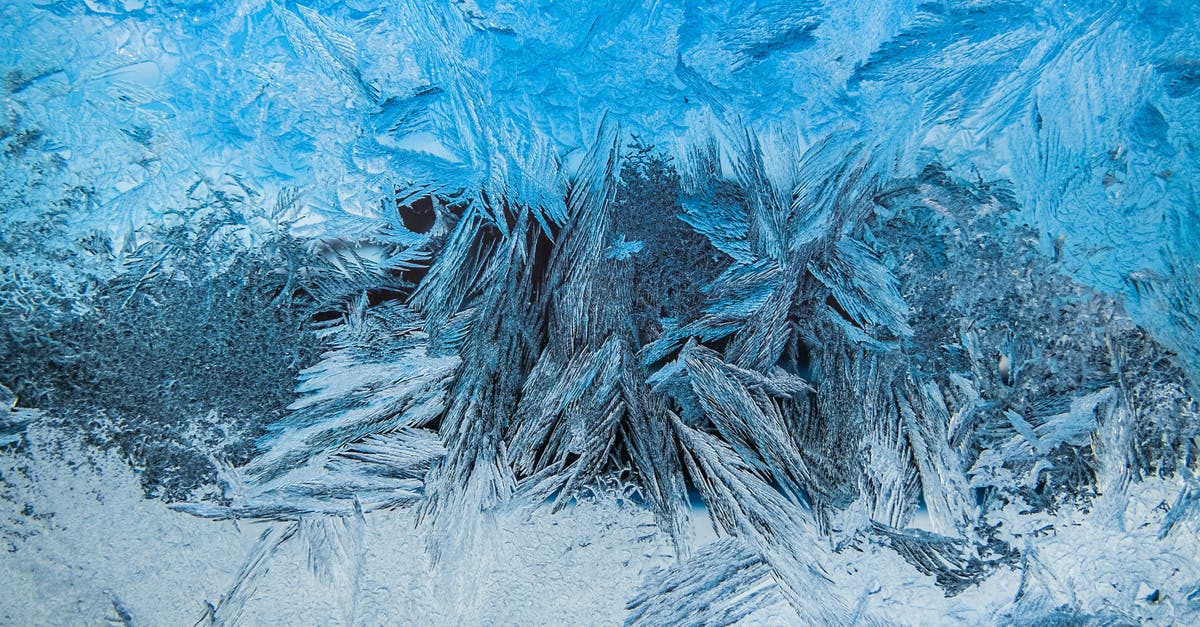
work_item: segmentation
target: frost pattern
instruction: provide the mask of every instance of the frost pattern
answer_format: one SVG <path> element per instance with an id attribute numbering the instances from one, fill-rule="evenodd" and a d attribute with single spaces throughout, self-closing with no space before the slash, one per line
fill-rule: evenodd
<path id="1" fill-rule="evenodd" d="M 211 354 L 226 361 L 287 348 L 277 371 L 298 377 L 294 400 L 260 422 L 242 415 L 165 422 L 189 474 L 169 494 L 177 512 L 267 524 L 226 594 L 208 604 L 201 622 L 236 625 L 279 556 L 297 544 L 313 577 L 338 594 L 344 623 L 363 619 L 371 521 L 411 516 L 435 572 L 487 548 L 499 524 L 516 516 L 565 516 L 596 499 L 647 515 L 670 549 L 670 563 L 651 569 L 622 609 L 629 624 L 729 624 L 772 616 L 807 624 L 887 624 L 908 609 L 896 592 L 920 586 L 955 618 L 1027 624 L 1064 621 L 1189 623 L 1200 610 L 1196 467 L 1200 366 L 1195 133 L 1199 12 L 1191 3 L 873 2 L 627 3 L 533 10 L 499 3 L 89 2 L 23 2 L 0 9 L 15 51 L 6 52 L 1 309 L 10 320 L 0 440 L 6 455 L 33 454 L 24 432 L 43 423 L 106 425 L 88 436 L 145 468 L 157 468 L 153 431 L 130 425 L 138 412 L 73 401 L 70 375 L 42 384 L 50 363 L 84 373 L 112 348 L 80 339 L 114 319 L 157 339 L 152 311 L 193 318 L 225 298 L 250 311 L 281 312 L 248 352 L 227 321 L 184 337 L 219 336 Z M 129 599 L 113 596 L 109 610 L 130 624 Z M 1177 494 L 1148 504 L 1140 486 Z M 16 408 L 18 394 L 39 400 L 39 411 Z M 1101 573 L 1114 591 L 1094 592 L 1089 579 Z M 1063 559 L 1073 550 L 1096 557 L 1093 564 Z"/>

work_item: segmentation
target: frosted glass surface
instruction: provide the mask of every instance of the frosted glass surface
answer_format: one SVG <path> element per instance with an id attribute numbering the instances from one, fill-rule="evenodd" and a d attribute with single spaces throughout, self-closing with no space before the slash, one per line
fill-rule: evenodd
<path id="1" fill-rule="evenodd" d="M 0 4 L 0 294 L 0 624 L 217 625 L 1200 624 L 1200 195 L 1200 5 L 1191 0 L 1113 2 L 683 1 L 560 2 L 16 0 Z"/>

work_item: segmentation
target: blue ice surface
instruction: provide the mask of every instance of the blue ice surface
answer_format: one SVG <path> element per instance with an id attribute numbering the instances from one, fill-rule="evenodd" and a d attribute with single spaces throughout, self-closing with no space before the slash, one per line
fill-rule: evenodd
<path id="1" fill-rule="evenodd" d="M 804 145 L 842 129 L 877 142 L 894 175 L 903 177 L 935 160 L 963 177 L 1009 181 L 1046 251 L 1059 247 L 1072 274 L 1108 292 L 1124 292 L 1135 273 L 1159 276 L 1194 265 L 1195 221 L 1197 7 L 1194 2 L 946 2 L 644 2 L 539 4 L 535 10 L 494 2 L 199 2 L 23 0 L 5 4 L 0 27 L 9 42 L 0 57 L 9 74 L 5 115 L 47 132 L 42 150 L 61 156 L 75 175 L 94 187 L 95 210 L 78 219 L 109 225 L 114 234 L 171 206 L 192 178 L 234 174 L 257 190 L 302 187 L 310 210 L 324 217 L 371 216 L 394 184 L 450 189 L 490 186 L 528 202 L 547 201 L 559 184 L 552 162 L 575 163 L 605 115 L 660 146 L 675 146 L 732 122 Z M 335 220 L 315 231 L 335 237 L 344 224 Z"/>

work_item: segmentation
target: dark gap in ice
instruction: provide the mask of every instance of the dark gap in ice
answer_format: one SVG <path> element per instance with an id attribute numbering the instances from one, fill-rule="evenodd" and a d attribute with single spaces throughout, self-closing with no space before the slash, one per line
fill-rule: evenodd
<path id="1" fill-rule="evenodd" d="M 814 364 L 814 349 L 806 342 L 799 338 L 794 338 L 787 344 L 776 365 L 788 373 L 796 375 L 811 383 L 815 382 L 816 370 Z"/>
<path id="2" fill-rule="evenodd" d="M 392 288 L 378 288 L 371 289 L 366 292 L 368 306 L 375 306 L 388 301 L 394 301 L 403 302 L 407 297 L 407 292 Z"/>
<path id="3" fill-rule="evenodd" d="M 831 307 L 837 314 L 847 322 L 858 328 L 863 328 L 841 304 L 833 295 L 828 295 L 824 302 Z"/>
<path id="4" fill-rule="evenodd" d="M 700 344 L 723 355 L 727 347 L 733 336 L 731 335 L 725 335 L 721 337 L 704 340 L 700 340 Z"/>
<path id="5" fill-rule="evenodd" d="M 550 259 L 554 250 L 560 229 L 555 225 L 551 224 L 549 233 L 544 229 L 540 228 L 532 229 L 527 236 L 527 240 L 529 247 L 533 252 L 532 258 L 530 262 L 531 282 L 533 291 L 535 295 L 539 294 L 544 290 Z"/>
<path id="6" fill-rule="evenodd" d="M 436 223 L 437 213 L 434 206 L 434 198 L 430 194 L 416 198 L 408 204 L 402 204 L 397 200 L 399 214 L 405 228 L 414 233 L 428 233 Z"/>
<path id="7" fill-rule="evenodd" d="M 328 310 L 324 311 L 319 311 L 311 316 L 311 320 L 316 323 L 324 323 L 335 322 L 341 319 L 343 315 L 343 311 Z"/>

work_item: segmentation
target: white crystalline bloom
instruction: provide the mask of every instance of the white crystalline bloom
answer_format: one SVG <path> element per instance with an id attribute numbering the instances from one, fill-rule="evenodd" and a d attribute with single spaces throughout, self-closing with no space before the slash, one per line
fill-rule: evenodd
<path id="1" fill-rule="evenodd" d="M 835 624 L 1190 624 L 1200 622 L 1200 341 L 1200 215 L 1195 190 L 1200 122 L 1200 13 L 1191 2 L 774 2 L 624 2 L 537 6 L 488 2 L 20 1 L 1 6 L 0 183 L 0 539 L 0 622 L 7 624 Z"/>

